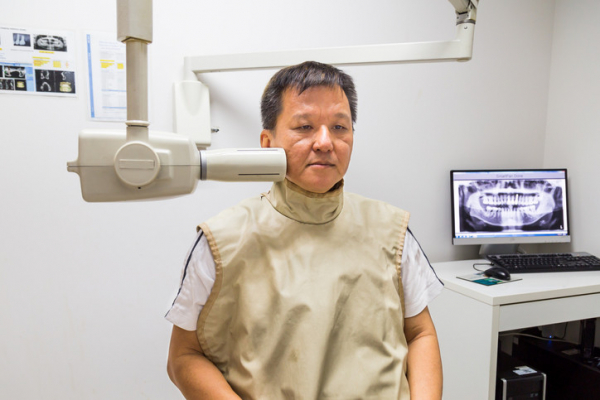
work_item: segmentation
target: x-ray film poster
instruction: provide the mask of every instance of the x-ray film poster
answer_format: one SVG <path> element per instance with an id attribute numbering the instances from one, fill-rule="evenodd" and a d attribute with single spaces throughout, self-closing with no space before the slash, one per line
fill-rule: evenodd
<path id="1" fill-rule="evenodd" d="M 76 96 L 76 57 L 73 50 L 74 33 L 69 31 L 59 31 L 43 29 L 31 29 L 11 27 L 0 27 L 0 93 L 22 93 L 61 96 Z"/>
<path id="2" fill-rule="evenodd" d="M 459 222 L 458 232 L 463 233 L 474 232 L 507 233 L 550 232 L 565 231 L 566 223 L 566 211 L 564 206 L 566 189 L 564 180 L 550 179 L 533 179 L 493 180 L 464 180 L 457 183 Z"/>

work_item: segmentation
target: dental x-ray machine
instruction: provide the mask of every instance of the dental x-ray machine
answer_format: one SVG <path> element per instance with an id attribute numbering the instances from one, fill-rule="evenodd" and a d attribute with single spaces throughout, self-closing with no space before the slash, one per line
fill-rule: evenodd
<path id="1" fill-rule="evenodd" d="M 369 64 L 448 61 L 467 61 L 471 59 L 478 0 L 449 0 L 456 10 L 457 30 L 455 39 L 450 41 L 390 44 L 245 54 L 185 57 L 185 75 L 183 81 L 175 84 L 175 129 L 177 133 L 148 131 L 148 84 L 147 45 L 152 42 L 152 0 L 117 0 L 118 28 L 118 39 L 126 44 L 127 80 L 127 113 L 126 130 L 83 130 L 79 136 L 79 158 L 68 164 L 68 171 L 79 173 L 83 198 L 89 202 L 123 201 L 170 197 L 192 193 L 199 180 L 238 181 L 280 181 L 286 177 L 286 159 L 283 149 L 234 149 L 204 150 L 211 145 L 211 135 L 208 88 L 197 80 L 196 73 L 282 67 L 312 60 L 333 64 Z"/>

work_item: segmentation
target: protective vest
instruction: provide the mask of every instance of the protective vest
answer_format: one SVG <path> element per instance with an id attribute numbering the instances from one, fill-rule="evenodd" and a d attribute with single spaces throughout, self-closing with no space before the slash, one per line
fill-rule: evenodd
<path id="1" fill-rule="evenodd" d="M 211 293 L 198 319 L 197 334 L 203 352 L 220 370 L 235 392 L 245 399 L 410 399 L 406 372 L 407 345 L 403 330 L 403 297 L 400 267 L 409 214 L 388 204 L 344 192 L 342 182 L 325 194 L 309 193 L 288 180 L 274 184 L 270 192 L 244 201 L 199 225 L 206 236 L 216 264 L 216 279 Z"/>

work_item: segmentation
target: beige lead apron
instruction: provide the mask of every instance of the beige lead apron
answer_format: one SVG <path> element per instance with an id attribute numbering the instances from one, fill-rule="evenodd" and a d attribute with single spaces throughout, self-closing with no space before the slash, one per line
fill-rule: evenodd
<path id="1" fill-rule="evenodd" d="M 408 384 L 405 374 L 407 347 L 403 331 L 403 300 L 400 264 L 409 213 L 386 204 L 343 192 L 343 181 L 336 189 L 325 194 L 306 192 L 289 181 L 274 184 L 270 192 L 260 197 L 247 200 L 200 225 L 208 240 L 216 265 L 216 280 L 210 296 L 198 319 L 197 334 L 204 353 L 221 371 L 234 390 L 244 399 L 410 399 Z"/>

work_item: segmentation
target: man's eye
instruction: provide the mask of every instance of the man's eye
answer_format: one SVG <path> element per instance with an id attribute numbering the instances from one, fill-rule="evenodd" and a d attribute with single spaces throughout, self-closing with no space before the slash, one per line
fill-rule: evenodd
<path id="1" fill-rule="evenodd" d="M 311 129 L 313 128 L 309 125 L 304 125 L 300 126 L 296 128 L 297 130 L 306 131 Z"/>
<path id="2" fill-rule="evenodd" d="M 346 130 L 346 128 L 344 126 L 340 125 L 336 125 L 332 128 L 337 131 Z"/>

